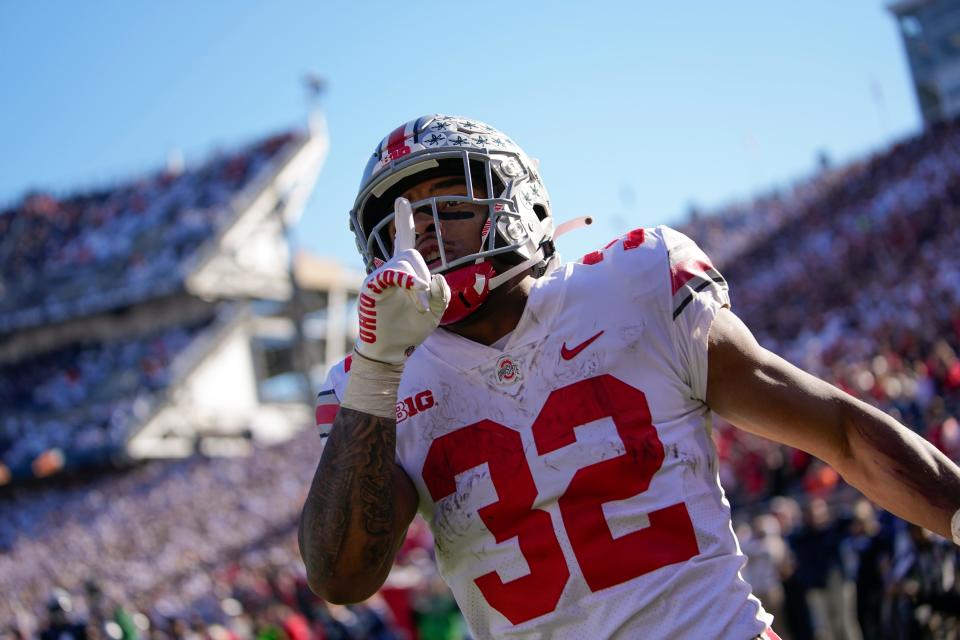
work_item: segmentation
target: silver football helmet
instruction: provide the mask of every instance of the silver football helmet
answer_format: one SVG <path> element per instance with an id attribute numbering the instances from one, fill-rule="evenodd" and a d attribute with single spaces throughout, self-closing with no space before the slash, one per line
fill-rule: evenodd
<path id="1" fill-rule="evenodd" d="M 416 183 L 435 175 L 458 175 L 463 177 L 467 191 L 466 196 L 439 196 L 412 203 L 414 210 L 428 208 L 433 212 L 441 258 L 431 271 L 446 274 L 465 265 L 480 264 L 495 256 L 515 266 L 493 278 L 491 289 L 524 269 L 539 267 L 541 273 L 553 252 L 554 226 L 548 194 L 534 162 L 509 138 L 489 125 L 468 118 L 435 114 L 421 117 L 398 127 L 377 146 L 364 171 L 358 196 L 350 213 L 350 225 L 369 273 L 392 255 L 392 239 L 386 231 L 394 215 L 394 199 Z M 438 206 L 448 201 L 469 202 L 486 207 L 488 214 L 481 249 L 476 253 L 451 260 L 444 254 Z"/>

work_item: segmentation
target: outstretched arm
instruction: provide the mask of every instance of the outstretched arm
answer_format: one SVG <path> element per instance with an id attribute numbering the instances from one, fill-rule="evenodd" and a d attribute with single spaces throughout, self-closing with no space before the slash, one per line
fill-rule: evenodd
<path id="1" fill-rule="evenodd" d="M 888 415 L 792 365 L 759 345 L 747 327 L 729 309 L 722 309 L 715 319 L 709 333 L 707 403 L 711 409 L 734 425 L 756 434 L 809 452 L 833 466 L 846 481 L 882 507 L 903 518 L 951 539 L 951 519 L 960 507 L 960 468 L 928 442 Z"/>
<path id="2" fill-rule="evenodd" d="M 406 473 L 395 463 L 396 421 L 341 407 L 335 420 L 309 491 L 300 521 L 299 542 L 311 589 L 326 600 L 337 603 L 357 602 L 371 596 L 384 582 L 417 507 L 416 491 Z"/>

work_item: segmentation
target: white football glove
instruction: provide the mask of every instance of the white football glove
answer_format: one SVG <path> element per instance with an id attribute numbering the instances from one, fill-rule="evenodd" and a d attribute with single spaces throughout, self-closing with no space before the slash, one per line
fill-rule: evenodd
<path id="1" fill-rule="evenodd" d="M 358 310 L 360 327 L 355 349 L 357 353 L 371 360 L 389 364 L 403 364 L 411 352 L 437 327 L 450 299 L 450 290 L 442 275 L 431 275 L 420 253 L 414 248 L 415 238 L 413 213 L 409 200 L 399 197 L 395 204 L 395 219 L 396 231 L 393 257 L 365 279 L 359 295 Z"/>
<path id="2" fill-rule="evenodd" d="M 408 200 L 399 197 L 395 204 L 395 219 L 396 231 L 394 256 L 366 278 L 361 288 L 358 304 L 360 328 L 346 390 L 340 406 L 386 418 L 396 418 L 397 391 L 405 362 L 412 351 L 437 327 L 450 299 L 449 286 L 441 275 L 431 275 L 420 253 L 414 248 L 415 234 L 412 208 Z"/>

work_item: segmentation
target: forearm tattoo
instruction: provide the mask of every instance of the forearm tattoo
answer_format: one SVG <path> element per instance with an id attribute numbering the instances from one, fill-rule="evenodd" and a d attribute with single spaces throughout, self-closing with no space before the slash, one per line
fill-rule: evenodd
<path id="1" fill-rule="evenodd" d="M 300 540 L 305 563 L 312 574 L 321 579 L 332 576 L 338 559 L 346 544 L 363 546 L 359 550 L 366 568 L 373 572 L 381 568 L 392 546 L 393 504 L 393 466 L 396 438 L 394 421 L 345 408 L 341 408 L 332 428 L 307 497 L 301 521 Z"/>

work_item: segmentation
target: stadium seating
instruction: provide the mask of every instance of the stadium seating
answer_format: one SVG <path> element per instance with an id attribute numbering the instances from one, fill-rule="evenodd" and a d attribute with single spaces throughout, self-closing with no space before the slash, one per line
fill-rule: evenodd
<path id="1" fill-rule="evenodd" d="M 0 213 L 0 333 L 129 305 L 180 289 L 189 258 L 238 213 L 231 203 L 248 186 L 255 183 L 262 170 L 297 134 L 288 133 L 272 137 L 234 153 L 225 153 L 197 167 L 178 172 L 163 171 L 110 188 L 59 198 L 41 192 L 28 195 L 16 206 Z"/>
<path id="2" fill-rule="evenodd" d="M 150 300 L 181 293 L 194 256 L 242 213 L 243 206 L 271 175 L 277 161 L 301 140 L 303 134 L 290 132 L 272 136 L 232 152 L 221 152 L 194 167 L 152 173 L 105 188 L 59 198 L 43 193 L 28 194 L 14 207 L 0 212 L 0 337 L 14 343 L 19 332 L 40 325 L 64 324 L 97 314 L 120 312 Z M 101 465 L 115 458 L 133 431 L 148 416 L 170 381 L 170 364 L 214 318 L 184 320 L 182 325 L 147 328 L 124 340 L 80 338 L 47 351 L 7 360 L 0 369 L 0 485 L 26 477 L 43 476 L 61 470 Z"/>
<path id="3" fill-rule="evenodd" d="M 34 616 L 56 587 L 66 589 L 89 614 L 94 603 L 88 587 L 95 583 L 111 614 L 116 606 L 148 614 L 155 627 L 168 626 L 173 620 L 190 621 L 199 613 L 207 625 L 261 624 L 276 612 L 276 606 L 300 608 L 314 625 L 334 625 L 338 616 L 323 603 L 308 594 L 293 532 L 320 450 L 320 438 L 307 431 L 295 439 L 271 448 L 256 448 L 249 458 L 195 458 L 174 462 L 151 462 L 123 475 L 62 483 L 40 489 L 11 491 L 2 502 L 5 525 L 0 532 L 0 622 Z M 413 565 L 420 584 L 425 571 L 435 573 L 429 554 L 430 540 L 421 521 L 416 524 L 401 555 L 402 564 Z M 362 608 L 367 619 L 391 614 Z M 341 612 L 345 625 L 356 615 Z M 221 601 L 234 600 L 225 607 Z"/>
<path id="4" fill-rule="evenodd" d="M 0 462 L 9 469 L 12 478 L 38 475 L 31 466 L 42 452 L 55 450 L 66 456 L 69 469 L 105 463 L 122 448 L 131 430 L 148 409 L 153 394 L 165 388 L 170 382 L 170 367 L 174 360 L 213 321 L 211 317 L 202 321 L 137 337 L 129 340 L 69 346 L 34 358 L 0 366 L 0 379 L 7 381 L 0 390 Z"/>
<path id="5" fill-rule="evenodd" d="M 731 283 L 733 306 L 764 344 L 800 366 L 896 416 L 955 456 L 960 452 L 952 425 L 960 413 L 960 253 L 956 249 L 960 240 L 960 127 L 946 125 L 875 156 L 850 178 L 835 185 L 776 230 L 721 268 Z M 782 484 L 784 474 L 793 476 L 794 488 L 800 488 L 809 457 L 770 444 L 721 424 L 721 454 L 730 455 L 726 488 L 742 500 L 764 498 L 771 482 Z M 748 483 L 753 490 L 737 494 Z M 946 423 L 948 438 L 940 436 Z M 767 470 L 777 460 L 787 461 Z M 687 230 L 696 237 L 696 227 Z"/>

